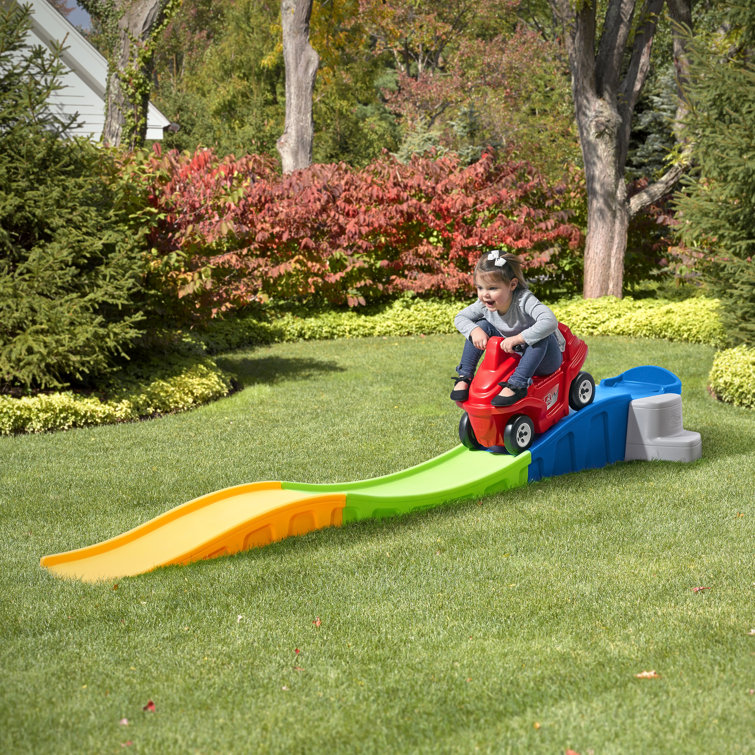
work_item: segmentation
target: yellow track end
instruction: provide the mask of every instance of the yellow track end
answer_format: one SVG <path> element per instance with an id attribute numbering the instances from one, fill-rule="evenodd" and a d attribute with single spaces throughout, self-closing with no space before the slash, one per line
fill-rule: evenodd
<path id="1" fill-rule="evenodd" d="M 124 534 L 95 545 L 42 558 L 40 564 L 56 575 L 91 582 L 141 574 L 160 566 L 189 563 L 198 560 L 230 554 L 329 526 L 341 526 L 346 497 L 343 493 L 324 493 L 283 490 L 280 482 L 260 482 L 228 488 L 185 503 Z"/>

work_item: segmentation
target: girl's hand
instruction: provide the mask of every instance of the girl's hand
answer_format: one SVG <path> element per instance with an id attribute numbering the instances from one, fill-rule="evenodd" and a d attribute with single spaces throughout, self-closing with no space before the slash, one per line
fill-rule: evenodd
<path id="1" fill-rule="evenodd" d="M 479 349 L 485 349 L 485 347 L 489 338 L 488 334 L 484 330 L 478 326 L 473 329 L 470 334 L 470 338 L 474 346 Z"/>
<path id="2" fill-rule="evenodd" d="M 524 339 L 521 334 L 517 334 L 517 335 L 506 338 L 501 342 L 501 348 L 507 353 L 514 353 L 514 347 L 521 345 L 526 343 Z"/>

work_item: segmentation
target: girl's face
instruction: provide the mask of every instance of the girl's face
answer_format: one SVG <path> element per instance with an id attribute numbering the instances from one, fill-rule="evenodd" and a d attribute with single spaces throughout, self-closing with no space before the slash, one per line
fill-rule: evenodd
<path id="1" fill-rule="evenodd" d="M 515 290 L 519 281 L 515 278 L 507 283 L 496 276 L 487 274 L 480 274 L 475 277 L 476 288 L 479 300 L 491 311 L 495 310 L 502 314 L 507 312 L 512 302 L 514 290 Z"/>

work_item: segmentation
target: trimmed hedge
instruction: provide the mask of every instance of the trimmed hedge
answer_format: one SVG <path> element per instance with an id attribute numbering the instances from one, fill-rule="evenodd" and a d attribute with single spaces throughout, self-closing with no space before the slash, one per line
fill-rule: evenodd
<path id="1" fill-rule="evenodd" d="M 719 352 L 715 357 L 709 377 L 711 389 L 719 400 L 742 407 L 755 408 L 755 348 L 749 348 L 743 344 L 737 347 Z"/>
<path id="2" fill-rule="evenodd" d="M 720 347 L 726 343 L 725 333 L 719 317 L 719 300 L 698 297 L 676 302 L 654 299 L 633 300 L 630 296 L 619 300 L 611 296 L 587 300 L 577 299 L 559 303 L 551 307 L 559 320 L 568 324 L 574 332 L 584 335 L 620 335 L 650 338 L 663 338 L 669 340 L 705 344 Z"/>
<path id="3" fill-rule="evenodd" d="M 304 315 L 295 314 L 290 311 L 272 309 L 226 320 L 212 320 L 205 330 L 197 332 L 195 336 L 209 353 L 218 353 L 246 346 L 304 340 L 326 340 L 338 338 L 354 338 L 376 336 L 399 336 L 419 334 L 439 334 L 456 332 L 453 323 L 454 316 L 468 302 L 421 300 L 410 293 L 386 305 L 358 310 L 326 310 Z"/>
<path id="4" fill-rule="evenodd" d="M 60 392 L 17 398 L 0 395 L 0 435 L 40 432 L 136 420 L 189 409 L 229 394 L 232 387 L 232 378 L 220 370 L 211 358 L 204 357 L 197 360 L 178 360 L 160 369 L 153 368 L 153 378 L 141 382 L 125 373 L 119 388 L 114 388 L 106 399 L 69 392 Z"/>
<path id="5" fill-rule="evenodd" d="M 263 312 L 222 321 L 215 321 L 196 335 L 209 353 L 217 353 L 249 345 L 305 340 L 317 340 L 389 335 L 394 336 L 425 334 L 454 333 L 453 319 L 457 312 L 471 301 L 449 301 L 427 300 L 407 295 L 384 306 L 361 311 L 345 310 L 326 311 L 303 315 L 269 309 Z M 725 342 L 723 329 L 718 319 L 718 301 L 712 299 L 694 298 L 681 301 L 620 299 L 605 297 L 598 299 L 574 299 L 550 305 L 556 316 L 576 333 L 583 335 L 622 335 L 665 339 L 720 346 Z"/>
<path id="6" fill-rule="evenodd" d="M 327 311 L 306 315 L 269 311 L 223 321 L 216 321 L 197 337 L 208 352 L 215 353 L 254 344 L 388 335 L 395 336 L 455 332 L 453 317 L 468 301 L 432 301 L 407 295 L 385 306 L 362 311 Z M 558 318 L 579 335 L 623 335 L 704 344 L 720 348 L 726 344 L 726 334 L 719 317 L 720 304 L 716 299 L 696 297 L 680 301 L 604 297 L 586 300 L 581 298 L 560 301 L 550 306 Z M 746 350 L 738 349 L 732 357 L 725 358 L 726 377 L 722 379 L 711 373 L 712 388 L 721 400 L 745 407 L 755 405 L 755 381 L 752 377 Z"/>
<path id="7" fill-rule="evenodd" d="M 219 369 L 207 355 L 252 345 L 303 340 L 454 333 L 453 317 L 466 302 L 423 300 L 408 294 L 388 305 L 359 312 L 338 310 L 302 315 L 272 309 L 213 323 L 208 329 L 194 334 L 173 334 L 173 346 L 185 353 L 165 366 L 165 360 L 134 365 L 112 379 L 107 388 L 108 400 L 71 393 L 55 393 L 22 398 L 0 397 L 0 434 L 47 431 L 133 420 L 189 409 L 231 393 L 233 379 Z M 718 300 L 697 297 L 677 302 L 606 298 L 589 300 L 577 299 L 558 302 L 551 306 L 558 318 L 580 335 L 623 335 L 699 343 L 719 347 L 725 343 L 724 331 L 718 317 Z M 755 350 L 739 347 L 718 353 L 710 377 L 712 389 L 720 400 L 755 409 Z"/>

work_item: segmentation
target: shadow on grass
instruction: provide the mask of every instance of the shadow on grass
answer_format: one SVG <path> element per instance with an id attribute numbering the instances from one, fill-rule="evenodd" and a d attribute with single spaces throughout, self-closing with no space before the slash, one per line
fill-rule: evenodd
<path id="1" fill-rule="evenodd" d="M 274 356 L 262 356 L 257 358 L 246 355 L 236 355 L 232 354 L 216 358 L 216 362 L 221 369 L 227 370 L 236 374 L 243 387 L 259 383 L 270 384 L 291 379 L 305 379 L 326 373 L 343 372 L 344 368 L 333 362 L 314 359 L 306 360 Z"/>

